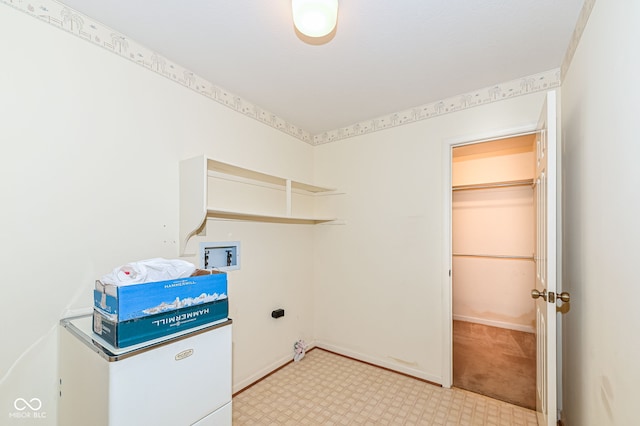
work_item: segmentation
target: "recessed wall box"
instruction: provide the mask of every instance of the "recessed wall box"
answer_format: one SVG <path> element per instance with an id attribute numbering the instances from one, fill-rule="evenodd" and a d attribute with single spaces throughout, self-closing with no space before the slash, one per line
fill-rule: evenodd
<path id="1" fill-rule="evenodd" d="M 200 256 L 200 267 L 203 269 L 214 269 L 222 271 L 227 271 L 240 269 L 240 241 L 235 241 L 233 242 L 208 242 L 200 243 L 199 258 Z"/>

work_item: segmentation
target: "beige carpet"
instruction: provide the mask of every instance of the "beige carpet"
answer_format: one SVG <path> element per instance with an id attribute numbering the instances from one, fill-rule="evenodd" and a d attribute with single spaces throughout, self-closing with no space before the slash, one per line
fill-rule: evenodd
<path id="1" fill-rule="evenodd" d="M 453 382 L 454 386 L 527 408 L 535 410 L 536 344 L 534 334 L 482 325 L 463 321 L 454 321 L 453 328 Z"/>
<path id="2" fill-rule="evenodd" d="M 460 389 L 447 389 L 319 349 L 313 349 L 301 362 L 289 364 L 275 373 L 233 397 L 233 426 L 252 425 L 264 426 L 277 425 L 423 425 L 443 426 L 448 425 L 537 426 L 535 412 Z"/>

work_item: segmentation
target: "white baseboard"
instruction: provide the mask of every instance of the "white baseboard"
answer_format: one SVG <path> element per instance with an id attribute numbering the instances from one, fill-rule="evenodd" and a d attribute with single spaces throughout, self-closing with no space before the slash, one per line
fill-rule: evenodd
<path id="1" fill-rule="evenodd" d="M 341 347 L 320 341 L 316 341 L 316 347 L 323 349 L 361 361 L 401 373 L 436 384 L 442 384 L 443 382 L 442 377 L 432 375 L 413 368 L 390 362 L 386 360 L 366 355 Z"/>
<path id="2" fill-rule="evenodd" d="M 322 342 L 315 342 L 308 345 L 307 351 L 317 347 L 329 351 L 361 361 L 401 373 L 437 384 L 443 383 L 441 377 L 428 374 L 419 370 L 366 355 L 345 348 Z M 250 386 L 292 361 L 293 357 L 292 354 L 281 358 L 265 367 L 254 374 L 234 384 L 232 391 L 234 394 Z"/>
<path id="3" fill-rule="evenodd" d="M 457 315 L 453 315 L 453 320 L 469 322 L 495 327 L 508 329 L 530 333 L 535 333 L 535 330 L 533 326 L 524 325 L 485 319 L 481 318 L 472 317 Z"/>
<path id="4" fill-rule="evenodd" d="M 260 370 L 254 374 L 238 382 L 233 384 L 232 393 L 234 394 L 252 385 L 293 360 L 293 352 L 279 359 Z M 311 350 L 316 346 L 315 343 L 312 343 L 307 345 L 307 351 Z"/>

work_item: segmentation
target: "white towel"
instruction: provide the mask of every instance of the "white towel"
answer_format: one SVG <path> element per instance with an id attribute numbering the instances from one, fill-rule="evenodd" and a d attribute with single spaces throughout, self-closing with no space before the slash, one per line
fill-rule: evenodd
<path id="1" fill-rule="evenodd" d="M 162 258 L 154 258 L 135 262 L 129 263 L 116 268 L 110 273 L 103 276 L 100 280 L 103 284 L 111 284 L 117 286 L 122 286 L 132 284 L 170 280 L 187 277 L 191 276 L 195 271 L 195 266 L 189 262 L 178 259 L 173 259 L 169 260 Z"/>

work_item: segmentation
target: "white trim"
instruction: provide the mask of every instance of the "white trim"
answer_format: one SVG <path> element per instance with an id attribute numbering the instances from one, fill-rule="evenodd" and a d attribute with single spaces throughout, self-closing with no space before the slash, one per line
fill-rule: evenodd
<path id="1" fill-rule="evenodd" d="M 361 361 L 381 367 L 427 381 L 437 384 L 442 384 L 442 378 L 437 376 L 432 375 L 416 369 L 389 362 L 383 359 L 366 355 L 358 352 L 324 342 L 318 341 L 320 342 L 316 342 L 316 347 L 326 350 Z"/>
<path id="2" fill-rule="evenodd" d="M 278 359 L 274 362 L 266 366 L 257 372 L 246 378 L 236 383 L 234 381 L 232 392 L 234 394 L 249 387 L 285 365 L 293 361 L 293 351 L 291 353 Z M 316 347 L 315 342 L 308 345 L 306 350 L 308 351 Z"/>
<path id="3" fill-rule="evenodd" d="M 537 129 L 536 124 L 527 124 L 527 125 L 509 128 L 503 130 L 471 135 L 464 136 L 448 139 L 444 141 L 444 145 L 450 147 L 451 149 L 458 146 L 474 144 L 521 136 L 523 136 L 536 133 Z M 451 169 L 451 165 L 449 163 L 449 169 Z"/>
<path id="4" fill-rule="evenodd" d="M 449 140 L 444 142 L 442 151 L 443 185 L 442 191 L 443 201 L 443 265 L 442 269 L 443 273 L 442 280 L 442 310 L 443 314 L 442 323 L 443 342 L 442 347 L 442 370 L 443 386 L 447 388 L 451 387 L 453 383 L 453 347 L 452 312 L 453 308 L 452 304 L 453 300 L 452 295 L 452 150 L 453 146 L 461 142 Z"/>
<path id="5" fill-rule="evenodd" d="M 479 324 L 495 327 L 530 333 L 535 333 L 535 329 L 532 325 L 530 326 L 500 321 L 491 320 L 480 318 L 458 315 L 453 314 L 453 320 L 461 321 Z"/>

